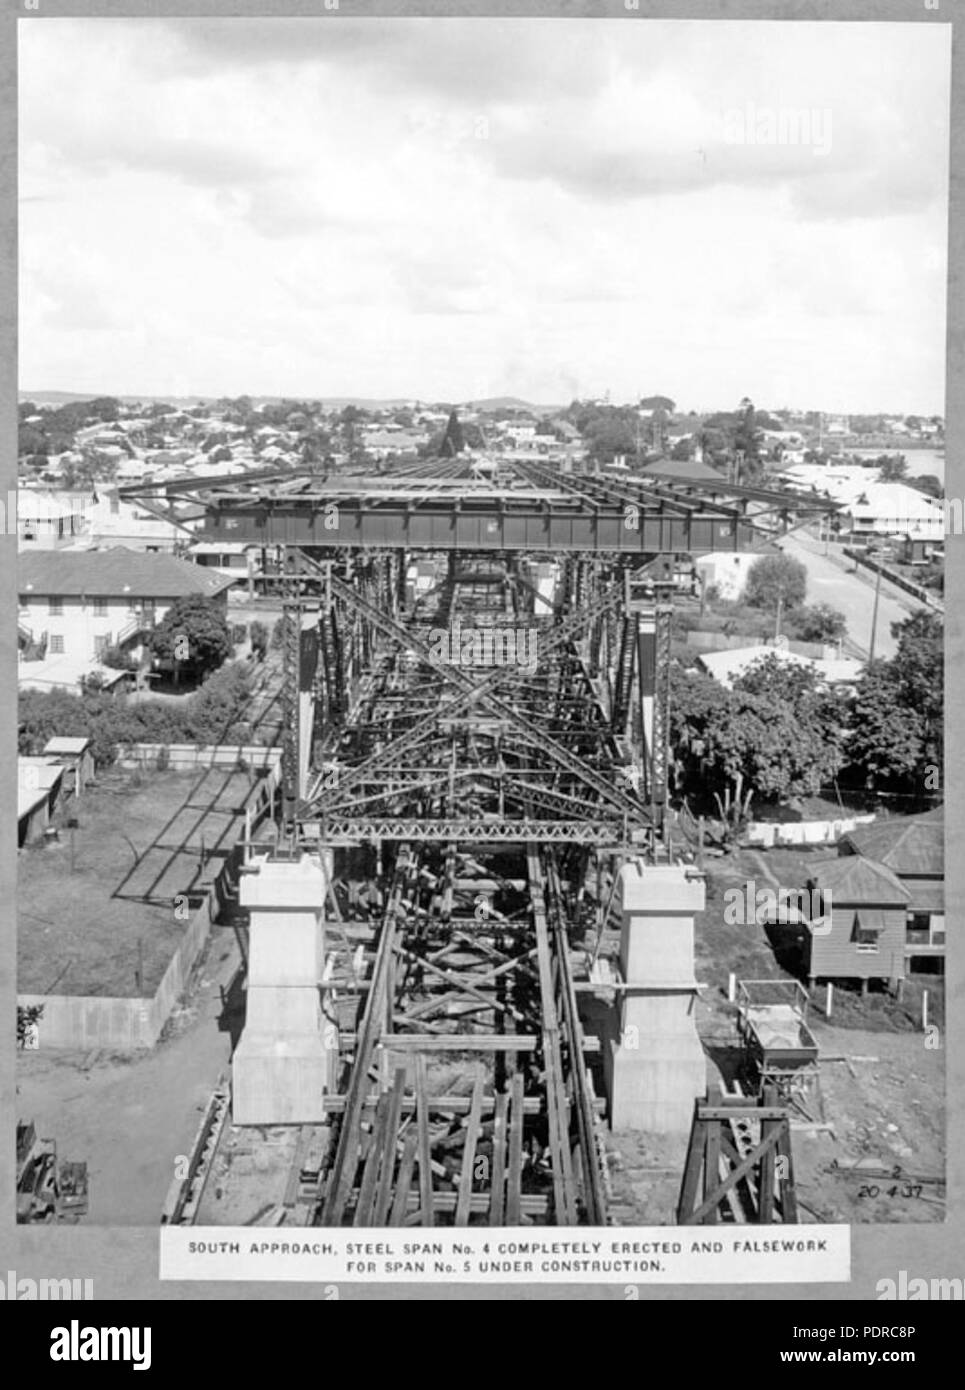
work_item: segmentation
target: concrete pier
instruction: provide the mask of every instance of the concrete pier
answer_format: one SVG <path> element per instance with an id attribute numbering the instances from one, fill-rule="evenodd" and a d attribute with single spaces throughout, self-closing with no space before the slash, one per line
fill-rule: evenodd
<path id="1" fill-rule="evenodd" d="M 320 1122 L 324 1119 L 323 1094 L 334 1087 L 338 1046 L 335 1028 L 323 1017 L 319 987 L 324 971 L 325 945 L 322 925 L 327 871 L 318 858 L 306 854 L 298 861 L 270 861 L 267 855 L 254 858 L 251 871 L 241 877 L 240 902 L 250 910 L 250 937 L 245 1028 L 233 1059 L 233 1119 L 236 1124 L 259 1125 Z"/>
<path id="2" fill-rule="evenodd" d="M 704 907 L 705 889 L 702 879 L 688 866 L 650 866 L 638 859 L 623 866 L 620 878 L 622 917 L 620 961 L 625 990 L 614 1005 L 619 1014 L 619 1034 L 605 1055 L 612 1128 L 674 1133 L 690 1131 L 694 1099 L 706 1092 L 706 1061 L 696 1028 L 694 1008 L 697 986 L 694 976 L 694 915 Z"/>

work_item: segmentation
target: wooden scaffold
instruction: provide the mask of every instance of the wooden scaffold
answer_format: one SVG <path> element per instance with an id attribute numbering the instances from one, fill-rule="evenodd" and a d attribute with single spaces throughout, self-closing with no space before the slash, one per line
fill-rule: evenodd
<path id="1" fill-rule="evenodd" d="M 677 1211 L 678 1225 L 710 1225 L 720 1223 L 794 1224 L 798 1219 L 791 1142 L 790 1112 L 780 1101 L 776 1086 L 767 1085 L 758 1099 L 724 1095 L 718 1087 L 710 1088 L 706 1099 L 697 1099 Z"/>

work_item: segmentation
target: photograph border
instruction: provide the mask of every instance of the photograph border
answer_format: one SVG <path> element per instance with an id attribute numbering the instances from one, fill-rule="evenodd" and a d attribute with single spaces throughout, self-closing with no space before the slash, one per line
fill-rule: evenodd
<path id="1" fill-rule="evenodd" d="M 325 0 L 298 3 L 258 0 L 74 0 L 4 0 L 0 26 L 0 297 L 0 429 L 3 497 L 17 485 L 17 43 L 18 23 L 45 23 L 61 18 L 246 18 L 316 17 L 321 24 L 361 17 L 592 19 L 631 24 L 658 20 L 914 23 L 952 25 L 946 393 L 946 497 L 965 497 L 965 335 L 963 179 L 965 175 L 965 58 L 954 25 L 953 0 L 683 0 L 639 0 L 639 9 L 628 9 L 629 0 L 521 0 L 511 3 L 338 0 L 338 11 L 325 9 Z M 852 1276 L 849 1284 L 638 1284 L 639 1300 L 784 1300 L 875 1299 L 877 1281 L 899 1277 L 965 1277 L 965 958 L 962 905 L 965 900 L 965 774 L 960 717 L 965 711 L 965 690 L 952 678 L 965 664 L 963 536 L 946 538 L 946 913 L 952 924 L 947 944 L 945 1057 L 947 1206 L 944 1224 L 852 1226 Z M 26 1278 L 92 1278 L 95 1299 L 285 1300 L 330 1298 L 323 1284 L 158 1280 L 159 1228 L 72 1226 L 18 1227 L 15 1223 L 15 1121 L 17 1110 L 13 1016 L 16 999 L 15 899 L 17 850 L 12 817 L 5 817 L 0 844 L 0 901 L 4 909 L 0 938 L 0 1016 L 8 1019 L 10 1045 L 0 1048 L 0 1111 L 7 1129 L 0 1143 L 0 1268 Z M 407 1280 L 389 1283 L 344 1283 L 337 1286 L 339 1299 L 474 1300 L 625 1300 L 627 1280 L 604 1284 L 486 1284 L 440 1286 Z M 17 652 L 15 614 L 17 536 L 7 533 L 2 542 L 2 582 L 11 602 L 0 640 L 3 735 L 0 741 L 1 784 L 16 787 Z M 71 390 L 71 381 L 40 384 Z"/>

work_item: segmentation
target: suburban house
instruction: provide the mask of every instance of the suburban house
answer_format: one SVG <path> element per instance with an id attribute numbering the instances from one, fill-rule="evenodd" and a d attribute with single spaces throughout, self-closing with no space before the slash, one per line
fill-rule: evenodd
<path id="1" fill-rule="evenodd" d="M 20 682 L 46 687 L 73 686 L 94 669 L 107 649 L 119 646 L 139 661 L 146 636 L 177 598 L 200 594 L 227 606 L 227 591 L 235 579 L 165 554 L 142 552 L 116 547 L 106 550 L 25 550 L 18 555 Z"/>
<path id="2" fill-rule="evenodd" d="M 844 857 L 860 856 L 885 867 L 897 877 L 909 895 L 906 918 L 905 957 L 917 969 L 925 968 L 925 961 L 934 962 L 933 969 L 942 970 L 946 947 L 944 884 L 944 810 L 940 807 L 920 817 L 896 818 L 859 828 L 844 836 L 839 846 L 839 853 Z"/>
<path id="3" fill-rule="evenodd" d="M 910 893 L 892 869 L 858 854 L 817 861 L 807 885 L 812 901 L 821 903 L 821 912 L 800 928 L 801 969 L 811 988 L 817 980 L 859 979 L 865 991 L 870 980 L 882 980 L 894 987 L 906 974 L 906 926 Z"/>
<path id="4" fill-rule="evenodd" d="M 903 538 L 908 537 L 925 542 L 941 542 L 944 538 L 944 515 L 942 503 L 901 482 L 891 483 L 876 482 L 868 485 L 846 508 L 843 514 L 844 530 L 849 520 L 852 539 L 886 536 Z"/>
<path id="5" fill-rule="evenodd" d="M 84 491 L 20 487 L 17 500 L 18 543 L 21 548 L 108 548 L 116 545 L 152 552 L 173 552 L 192 540 L 190 531 L 120 497 L 116 486 L 99 484 Z"/>

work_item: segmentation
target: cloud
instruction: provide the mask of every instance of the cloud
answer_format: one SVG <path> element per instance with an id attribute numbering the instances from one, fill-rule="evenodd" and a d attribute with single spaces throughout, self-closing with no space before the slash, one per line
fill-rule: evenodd
<path id="1" fill-rule="evenodd" d="M 878 408 L 890 394 L 903 393 L 908 409 L 941 409 L 947 161 L 947 25 L 353 19 L 342 15 L 304 20 L 54 20 L 20 27 L 24 382 L 69 388 L 116 377 L 117 389 L 163 391 L 186 374 L 212 393 L 431 395 L 535 394 L 557 400 L 583 391 L 668 389 L 682 400 L 724 405 L 746 392 L 763 401 L 794 376 L 831 409 Z M 724 119 L 747 108 L 830 113 L 830 146 L 822 155 L 802 144 L 729 141 Z M 906 344 L 900 360 L 878 350 L 883 333 Z"/>

